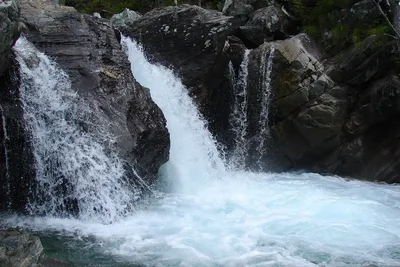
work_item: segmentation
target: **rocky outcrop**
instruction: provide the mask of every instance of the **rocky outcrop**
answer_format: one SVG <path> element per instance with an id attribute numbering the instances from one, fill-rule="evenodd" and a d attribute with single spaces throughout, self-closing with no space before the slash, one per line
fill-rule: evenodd
<path id="1" fill-rule="evenodd" d="M 161 111 L 151 99 L 148 89 L 141 87 L 134 79 L 130 70 L 130 64 L 119 42 L 119 33 L 111 28 L 107 20 L 79 13 L 72 8 L 63 6 L 57 6 L 46 0 L 38 0 L 21 3 L 21 19 L 26 28 L 26 36 L 37 48 L 53 58 L 68 74 L 71 80 L 73 88 L 98 112 L 98 116 L 108 122 L 108 131 L 117 137 L 115 145 L 119 150 L 121 155 L 126 158 L 138 168 L 141 175 L 145 177 L 147 182 L 152 183 L 155 179 L 159 167 L 168 160 L 169 150 L 169 136 L 166 126 L 166 121 Z M 150 153 L 140 150 L 154 145 L 155 149 Z"/>
<path id="2" fill-rule="evenodd" d="M 11 48 L 17 39 L 19 35 L 18 25 L 19 7 L 17 0 L 8 0 L 6 1 L 1 1 L 0 4 L 0 76 L 9 67 L 11 60 Z"/>
<path id="3" fill-rule="evenodd" d="M 270 76 L 269 89 L 271 93 L 269 108 L 269 118 L 270 136 L 263 137 L 269 142 L 262 157 L 265 163 L 264 168 L 268 170 L 299 169 L 337 174 L 375 181 L 400 182 L 397 158 L 397 127 L 390 127 L 398 117 L 397 104 L 398 77 L 390 75 L 390 70 L 394 65 L 393 59 L 398 58 L 394 41 L 385 44 L 372 42 L 379 36 L 369 36 L 362 47 L 354 47 L 341 53 L 349 55 L 343 60 L 329 58 L 307 35 L 302 34 L 280 42 L 268 43 L 252 51 L 249 64 L 249 115 L 250 119 L 249 132 L 249 139 L 258 134 L 257 124 L 261 108 L 259 100 L 263 89 L 258 81 L 260 76 L 260 65 L 267 63 L 259 61 L 263 54 L 268 53 L 274 45 L 273 66 Z M 250 155 L 257 152 L 250 150 Z M 341 71 L 347 67 L 347 71 Z"/>
<path id="4" fill-rule="evenodd" d="M 43 252 L 43 248 L 40 239 L 36 236 L 32 234 L 27 233 L 23 233 L 16 231 L 0 231 L 0 266 L 5 267 L 34 267 L 38 266 L 39 260 Z"/>
<path id="5" fill-rule="evenodd" d="M 112 26 L 122 31 L 128 30 L 129 28 L 133 26 L 134 22 L 141 17 L 141 15 L 133 10 L 125 9 L 124 11 L 119 14 L 114 14 L 110 20 L 111 27 Z"/>

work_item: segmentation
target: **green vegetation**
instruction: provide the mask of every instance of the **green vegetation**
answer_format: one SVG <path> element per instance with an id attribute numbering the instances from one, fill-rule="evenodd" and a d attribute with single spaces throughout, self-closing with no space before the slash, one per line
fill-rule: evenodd
<path id="1" fill-rule="evenodd" d="M 110 13 L 114 14 L 122 12 L 126 8 L 128 8 L 140 12 L 144 13 L 154 8 L 159 7 L 174 5 L 174 0 L 64 0 L 66 5 L 70 6 L 74 6 L 78 11 L 85 13 L 91 14 L 95 12 L 99 12 L 105 10 Z M 219 0 L 202 0 L 201 3 L 203 7 L 214 9 L 222 9 L 221 5 L 224 4 Z M 197 4 L 200 2 L 197 0 L 184 0 L 180 1 L 178 0 L 178 4 Z"/>
<path id="2" fill-rule="evenodd" d="M 299 19 L 304 31 L 308 33 L 316 39 L 321 39 L 324 33 L 328 31 L 332 33 L 332 41 L 339 46 L 343 47 L 352 44 L 360 45 L 367 35 L 378 34 L 391 33 L 391 29 L 387 24 L 383 17 L 375 21 L 370 21 L 353 25 L 346 24 L 346 22 L 338 22 L 343 16 L 341 10 L 348 8 L 361 0 L 288 0 L 289 10 Z M 144 13 L 154 8 L 159 7 L 166 6 L 174 4 L 174 0 L 59 0 L 67 5 L 73 6 L 81 12 L 86 13 L 103 12 L 103 16 L 107 17 L 120 12 L 127 8 Z M 225 0 L 201 0 L 202 7 L 221 10 Z M 198 4 L 200 0 L 178 0 L 178 4 Z"/>
<path id="3" fill-rule="evenodd" d="M 383 17 L 374 21 L 368 21 L 368 23 L 358 23 L 354 25 L 345 24 L 347 22 L 337 23 L 343 17 L 341 10 L 349 7 L 360 0 L 290 0 L 291 7 L 296 16 L 299 18 L 304 30 L 305 31 L 317 39 L 320 39 L 326 31 L 330 31 L 334 42 L 343 46 L 351 44 L 360 45 L 366 37 L 372 34 L 381 34 L 390 33 L 391 29 Z"/>

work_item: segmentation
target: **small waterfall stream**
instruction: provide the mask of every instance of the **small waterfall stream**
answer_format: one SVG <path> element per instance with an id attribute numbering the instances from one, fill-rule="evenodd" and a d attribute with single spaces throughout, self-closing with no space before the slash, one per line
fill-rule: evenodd
<path id="1" fill-rule="evenodd" d="M 246 158 L 248 152 L 247 131 L 248 124 L 247 119 L 248 99 L 247 95 L 248 73 L 248 67 L 250 50 L 246 50 L 243 56 L 242 62 L 240 66 L 239 72 L 237 78 L 234 69 L 232 62 L 229 62 L 229 74 L 234 97 L 233 108 L 231 114 L 230 120 L 230 124 L 233 134 L 234 145 L 232 154 L 231 159 L 232 164 L 238 169 L 242 169 L 245 168 L 245 164 Z"/>
<path id="2" fill-rule="evenodd" d="M 7 143 L 9 139 L 7 132 L 7 126 L 3 108 L 1 106 L 0 109 L 2 116 L 2 120 L 3 140 L 4 155 L 5 163 L 5 174 L 6 182 L 5 180 L 6 188 L 6 194 L 8 195 L 4 196 L 8 199 L 11 199 L 10 180 L 9 165 L 8 145 Z M 9 209 L 11 205 L 11 200 L 9 200 L 7 205 Z"/>
<path id="3" fill-rule="evenodd" d="M 264 149 L 266 136 L 270 135 L 268 121 L 269 123 L 269 108 L 271 92 L 271 86 L 270 88 L 272 66 L 275 49 L 274 45 L 270 46 L 269 50 L 265 49 L 262 54 L 261 60 L 260 77 L 260 82 L 262 91 L 261 104 L 261 110 L 259 122 L 259 126 L 260 132 L 259 130 L 257 141 L 258 142 L 257 151 L 259 155 L 258 158 L 258 165 L 262 167 L 262 162 L 261 162 L 263 154 L 265 153 Z"/>

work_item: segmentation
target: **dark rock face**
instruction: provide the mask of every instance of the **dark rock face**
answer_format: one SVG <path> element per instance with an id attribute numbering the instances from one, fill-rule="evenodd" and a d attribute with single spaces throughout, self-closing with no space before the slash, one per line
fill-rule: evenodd
<path id="1" fill-rule="evenodd" d="M 29 185 L 35 176 L 32 151 L 29 142 L 29 138 L 24 129 L 23 112 L 19 98 L 19 90 L 18 63 L 14 61 L 11 49 L 19 34 L 19 6 L 17 1 L 6 1 L 0 4 L 0 111 L 1 115 L 0 126 L 0 194 L 0 211 L 9 210 L 24 211 L 26 203 L 26 199 L 29 193 Z"/>
<path id="2" fill-rule="evenodd" d="M 26 233 L 22 233 L 15 231 L 0 231 L 0 265 L 3 267 L 33 267 L 37 266 L 39 260 L 43 253 L 43 248 L 40 240 L 37 236 L 30 234 Z"/>
<path id="3" fill-rule="evenodd" d="M 10 1 L 5 1 L 0 2 L 0 76 L 9 67 L 11 60 L 11 48 L 16 40 L 17 40 L 19 35 L 18 24 L 19 9 L 18 2 L 14 0 Z"/>
<path id="4" fill-rule="evenodd" d="M 0 126 L 0 178 L 1 182 L 0 193 L 0 210 L 4 211 L 9 210 L 24 211 L 26 203 L 30 190 L 29 186 L 35 178 L 35 174 L 32 150 L 29 140 L 29 134 L 25 132 L 25 124 L 23 118 L 23 112 L 19 98 L 19 76 L 18 63 L 15 61 L 3 74 L 0 78 L 0 90 L 1 94 L 0 99 L 1 115 Z"/>
<path id="5" fill-rule="evenodd" d="M 309 37 L 302 34 L 283 41 L 266 44 L 252 51 L 249 64 L 249 112 L 250 120 L 249 131 L 250 137 L 258 134 L 257 123 L 261 107 L 259 101 L 261 90 L 258 80 L 261 54 L 275 46 L 270 86 L 271 91 L 269 120 L 271 137 L 265 137 L 269 145 L 264 151 L 263 159 L 265 163 L 264 168 L 268 170 L 299 169 L 336 174 L 374 181 L 400 182 L 398 171 L 398 143 L 396 137 L 399 133 L 395 121 L 398 117 L 399 78 L 390 74 L 389 70 L 397 56 L 395 42 L 371 45 L 376 36 L 370 36 L 364 42 L 370 45 L 351 49 L 342 53 L 350 55 L 344 60 L 330 60 Z M 344 65 L 348 69 L 339 74 Z M 382 56 L 382 50 L 387 53 Z"/>
<path id="6" fill-rule="evenodd" d="M 130 64 L 118 41 L 120 34 L 110 27 L 108 21 L 79 13 L 72 8 L 61 6 L 56 6 L 50 1 L 40 0 L 21 4 L 21 19 L 27 28 L 26 36 L 37 48 L 53 58 L 69 74 L 74 89 L 97 111 L 99 116 L 109 123 L 109 131 L 117 137 L 116 144 L 122 156 L 135 164 L 140 174 L 146 177 L 146 181 L 151 183 L 155 180 L 159 167 L 168 160 L 169 142 L 169 134 L 166 128 L 166 121 L 161 111 L 151 99 L 147 89 L 135 82 L 130 70 Z M 150 154 L 140 149 L 148 149 L 153 146 L 157 147 Z"/>

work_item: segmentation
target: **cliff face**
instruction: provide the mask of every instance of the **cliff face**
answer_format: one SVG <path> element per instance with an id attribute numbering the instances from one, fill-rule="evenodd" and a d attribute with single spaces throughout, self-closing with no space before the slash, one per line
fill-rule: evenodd
<path id="1" fill-rule="evenodd" d="M 203 115 L 209 121 L 209 128 L 230 156 L 237 145 L 234 136 L 238 129 L 232 129 L 232 116 L 238 101 L 247 101 L 245 110 L 246 124 L 244 128 L 247 152 L 243 160 L 248 168 L 256 170 L 282 171 L 299 169 L 329 173 L 376 181 L 399 182 L 397 156 L 397 129 L 394 125 L 399 115 L 397 110 L 398 62 L 398 53 L 395 40 L 388 37 L 382 29 L 385 24 L 373 25 L 371 21 L 383 21 L 376 4 L 366 1 L 356 1 L 351 5 L 338 11 L 338 20 L 323 30 L 316 39 L 302 32 L 296 12 L 292 12 L 290 2 L 264 1 L 228 0 L 221 13 L 190 6 L 167 7 L 155 10 L 124 24 L 123 32 L 140 42 L 151 59 L 175 70 L 192 95 Z M 252 49 L 248 54 L 245 98 L 235 92 L 232 83 L 232 74 L 238 78 L 244 63 L 246 49 Z M 272 64 L 266 77 L 266 71 L 268 62 Z M 268 95 L 268 101 L 263 101 L 264 95 Z M 338 35 L 345 41 L 339 42 Z"/>

